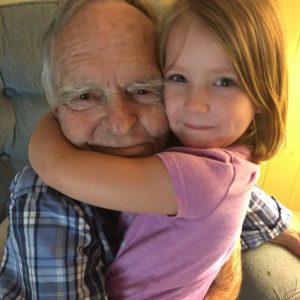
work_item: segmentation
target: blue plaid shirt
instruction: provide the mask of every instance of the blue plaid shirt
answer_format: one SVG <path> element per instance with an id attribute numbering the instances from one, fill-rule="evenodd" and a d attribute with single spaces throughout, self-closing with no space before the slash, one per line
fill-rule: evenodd
<path id="1" fill-rule="evenodd" d="M 255 186 L 252 190 L 250 202 L 247 212 L 247 214 L 243 224 L 241 239 L 242 247 L 243 250 L 256 247 L 263 243 L 271 240 L 277 236 L 282 232 L 290 225 L 291 221 L 291 212 L 285 207 L 280 204 L 275 198 L 270 196 L 260 189 L 259 187 Z"/>
<path id="2" fill-rule="evenodd" d="M 21 172 L 16 175 L 11 187 L 11 199 L 9 209 L 9 225 L 7 242 L 0 272 L 0 299 L 37 299 L 41 300 L 66 299 L 107 299 L 104 276 L 106 267 L 114 260 L 114 248 L 116 244 L 113 239 L 117 217 L 113 213 L 81 203 L 67 197 L 45 185 L 32 169 L 28 162 Z M 253 190 L 250 204 L 243 228 L 242 245 L 244 249 L 256 247 L 260 244 L 273 238 L 284 230 L 289 224 L 291 217 L 289 211 L 272 198 L 256 187 Z"/>
<path id="3" fill-rule="evenodd" d="M 9 224 L 8 235 L 0 275 L 0 299 L 36 299 L 40 300 L 67 299 L 106 299 L 104 274 L 105 268 L 113 260 L 112 242 L 107 237 L 107 219 L 104 227 L 103 210 L 71 199 L 45 185 L 33 170 L 28 162 L 21 172 L 17 174 L 11 186 L 11 196 L 9 210 Z"/>

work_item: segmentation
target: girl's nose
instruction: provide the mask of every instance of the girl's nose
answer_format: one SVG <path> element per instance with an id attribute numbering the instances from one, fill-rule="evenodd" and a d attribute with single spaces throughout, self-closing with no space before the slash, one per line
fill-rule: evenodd
<path id="1" fill-rule="evenodd" d="M 208 113 L 209 111 L 209 106 L 208 97 L 205 93 L 198 90 L 199 91 L 190 91 L 190 92 L 185 102 L 185 108 L 194 113 Z"/>

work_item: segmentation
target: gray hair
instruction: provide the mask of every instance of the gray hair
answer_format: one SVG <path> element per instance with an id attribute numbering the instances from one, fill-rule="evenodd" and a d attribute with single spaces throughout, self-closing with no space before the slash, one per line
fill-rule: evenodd
<path id="1" fill-rule="evenodd" d="M 135 7 L 153 22 L 158 30 L 165 8 L 165 7 L 160 0 L 68 0 L 63 2 L 59 8 L 53 20 L 50 24 L 44 38 L 44 42 L 42 52 L 42 69 L 41 78 L 43 87 L 47 97 L 48 102 L 51 108 L 52 109 L 57 106 L 57 101 L 55 95 L 55 89 L 54 84 L 55 80 L 54 71 L 54 67 L 51 50 L 51 42 L 64 28 L 73 15 L 81 9 L 87 4 L 93 2 L 121 1 L 129 4 Z"/>

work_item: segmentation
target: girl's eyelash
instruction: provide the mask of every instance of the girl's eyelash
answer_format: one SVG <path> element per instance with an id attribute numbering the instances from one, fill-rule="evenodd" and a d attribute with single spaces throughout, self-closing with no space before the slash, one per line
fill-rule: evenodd
<path id="1" fill-rule="evenodd" d="M 215 79 L 214 85 L 222 87 L 238 86 L 236 85 L 238 85 L 235 79 L 228 77 L 221 77 L 216 80 Z M 227 84 L 222 84 L 222 83 L 226 83 Z"/>
<path id="2" fill-rule="evenodd" d="M 231 87 L 240 86 L 240 85 L 237 79 L 229 76 L 223 75 L 225 76 L 221 76 L 214 80 L 211 78 L 213 86 L 226 88 L 227 87 Z M 164 76 L 165 78 L 164 80 L 165 82 L 184 83 L 188 83 L 188 82 L 187 78 L 183 75 L 179 73 L 173 73 L 169 74 L 165 74 Z"/>
<path id="3" fill-rule="evenodd" d="M 182 81 L 182 83 L 187 82 L 187 80 L 185 76 L 181 74 L 171 74 L 167 76 L 165 76 L 165 80 L 168 81 L 172 81 L 181 83 Z"/>

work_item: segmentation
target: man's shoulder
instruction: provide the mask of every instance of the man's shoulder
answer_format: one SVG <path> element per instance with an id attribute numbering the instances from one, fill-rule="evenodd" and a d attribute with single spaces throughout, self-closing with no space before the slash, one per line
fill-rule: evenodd
<path id="1" fill-rule="evenodd" d="M 10 187 L 13 197 L 19 197 L 25 194 L 39 192 L 37 193 L 46 192 L 55 192 L 53 189 L 46 185 L 32 167 L 29 161 L 26 161 L 24 166 L 23 167 L 15 176 L 12 182 Z"/>

